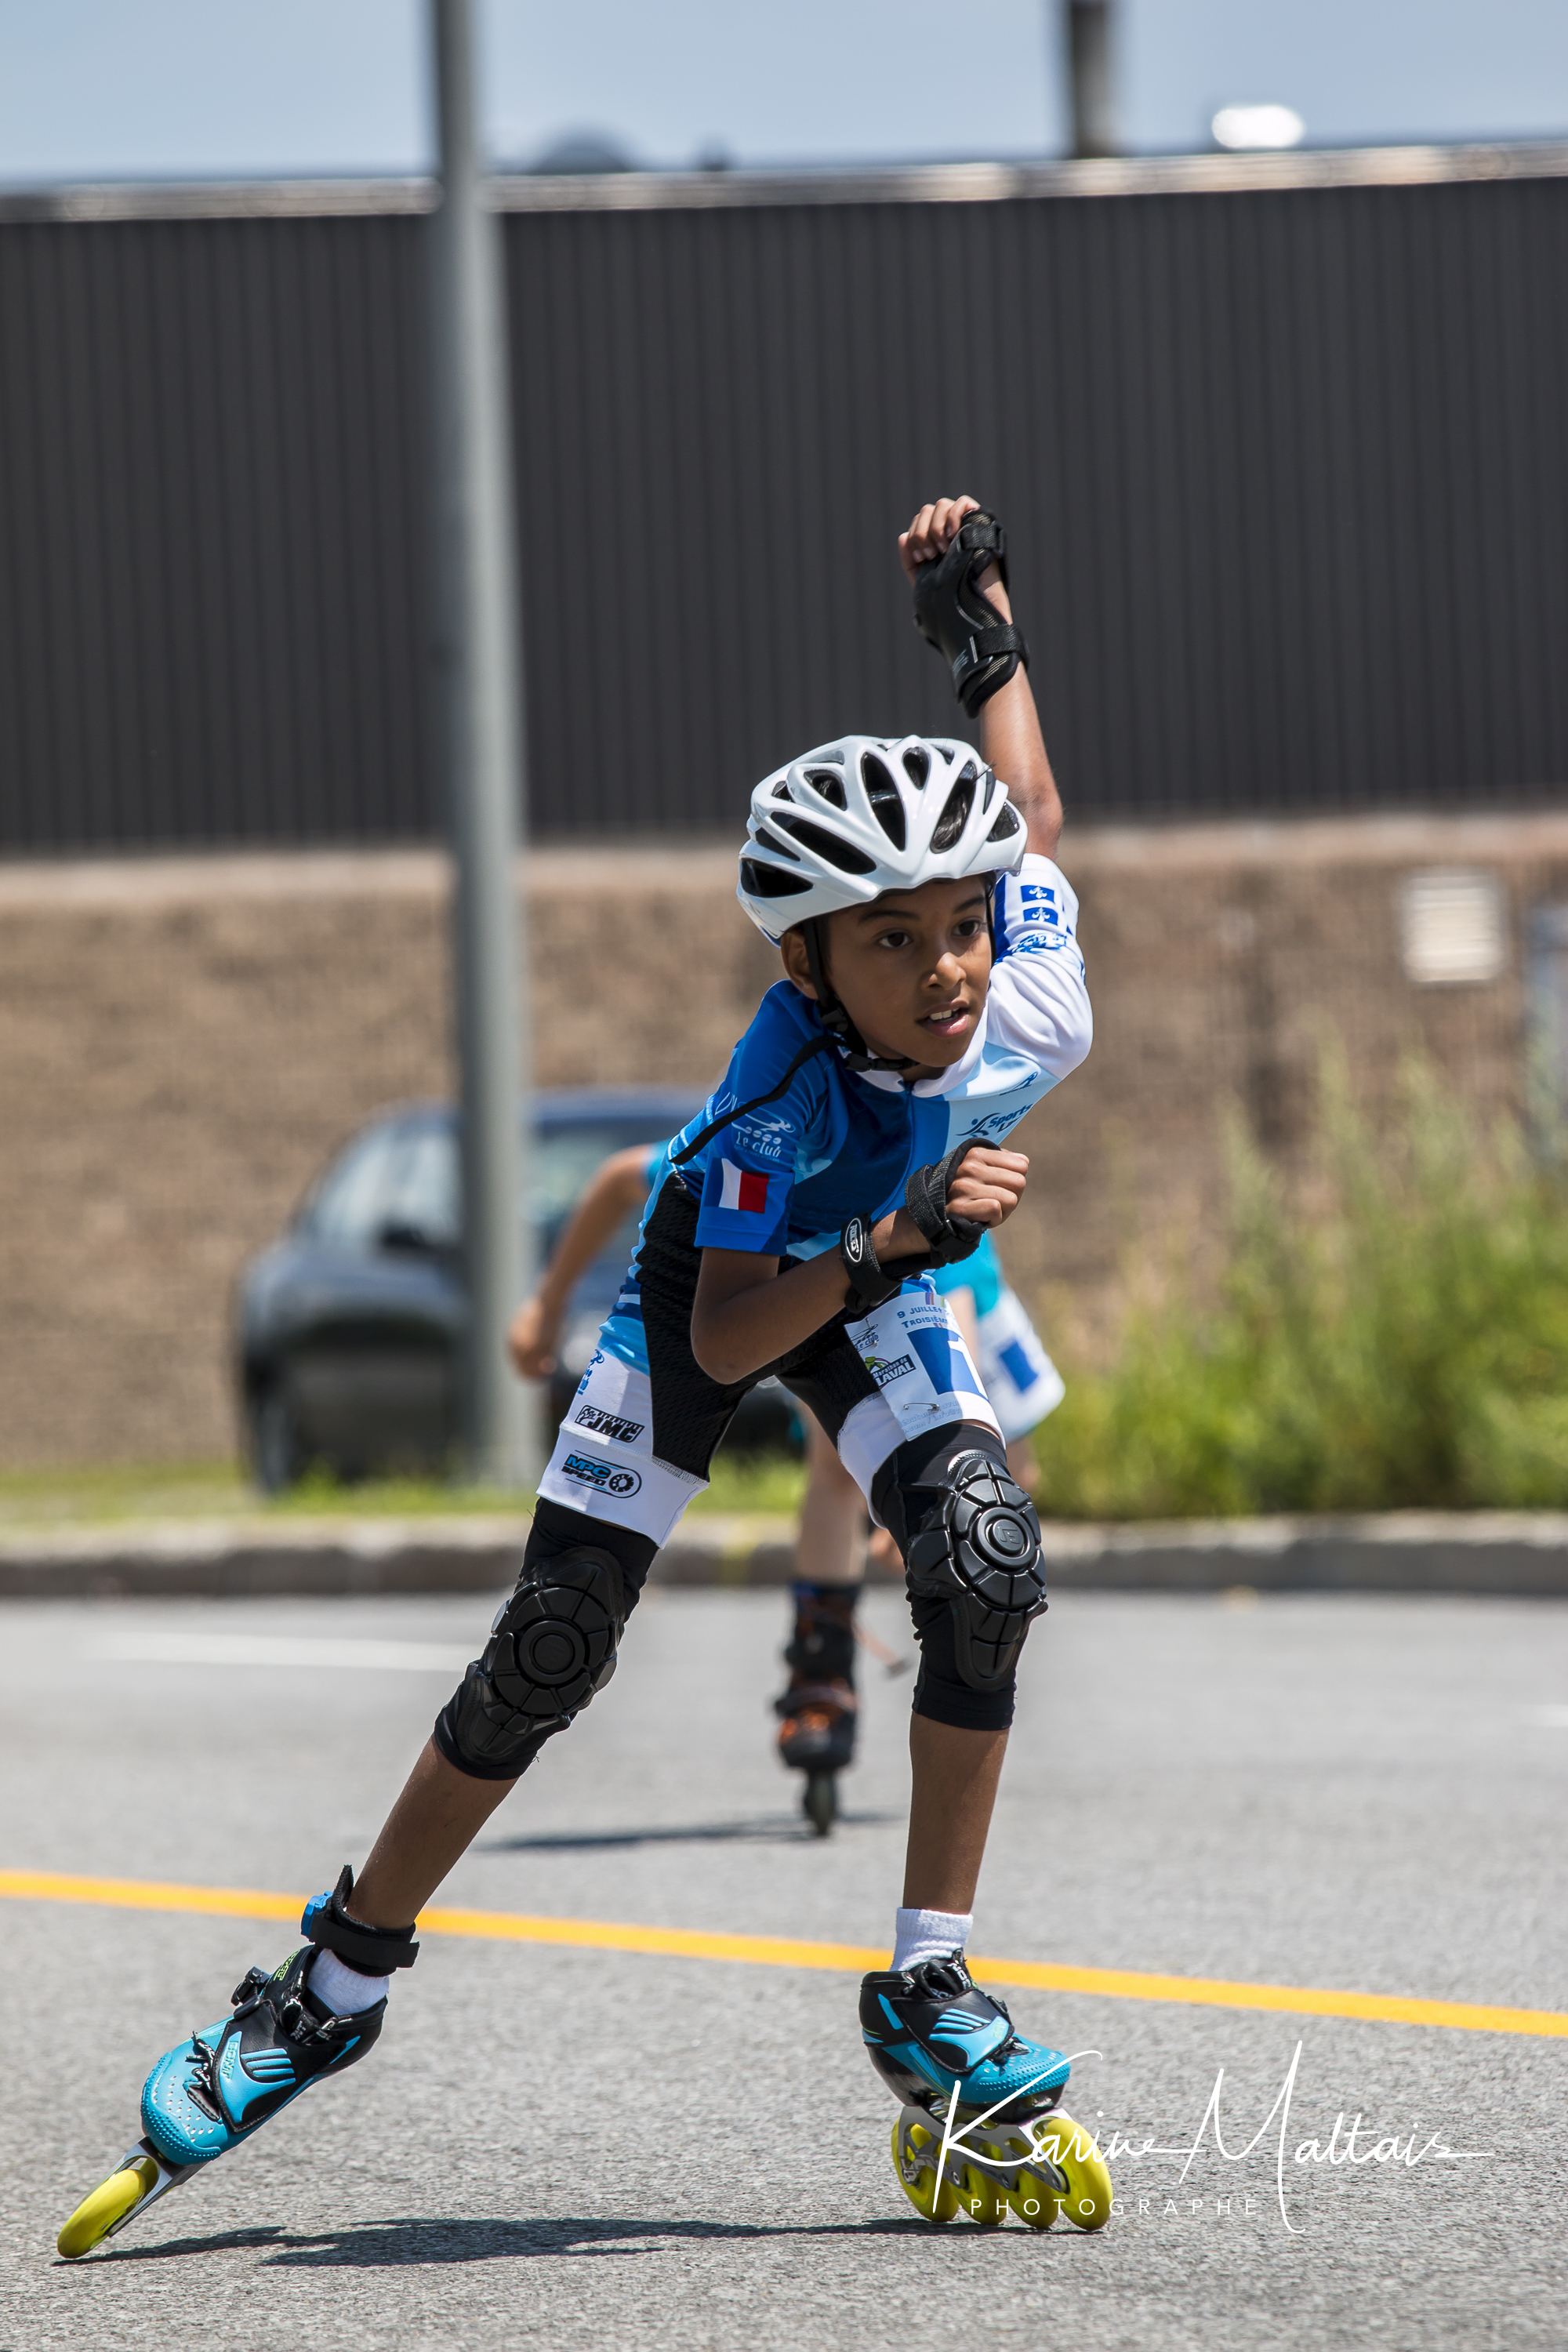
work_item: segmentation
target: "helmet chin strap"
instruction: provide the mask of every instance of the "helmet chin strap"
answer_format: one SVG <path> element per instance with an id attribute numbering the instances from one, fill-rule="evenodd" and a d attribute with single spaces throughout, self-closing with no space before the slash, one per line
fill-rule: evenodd
<path id="1" fill-rule="evenodd" d="M 821 918 L 813 918 L 801 925 L 819 1019 L 824 1028 L 841 1042 L 848 1066 L 855 1071 L 883 1070 L 897 1072 L 915 1066 L 912 1057 L 879 1057 L 870 1055 L 863 1038 L 827 981 L 820 933 Z"/>

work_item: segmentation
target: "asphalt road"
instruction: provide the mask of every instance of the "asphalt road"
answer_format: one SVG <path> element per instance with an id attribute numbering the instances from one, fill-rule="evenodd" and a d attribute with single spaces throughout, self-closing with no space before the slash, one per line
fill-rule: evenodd
<path id="1" fill-rule="evenodd" d="M 0 2176 L 0 2347 L 486 2347 L 493 2346 L 1178 2347 L 1560 2347 L 1568 2342 L 1566 2041 L 1164 2002 L 1019 1991 L 1014 2015 L 1079 2057 L 1068 2105 L 1121 2149 L 1116 2214 L 1102 2235 L 927 2229 L 904 2204 L 886 2149 L 895 2108 L 859 2049 L 851 1977 L 803 1969 L 431 1937 L 367 2063 L 317 2091 L 84 2264 L 54 2260 L 58 2224 L 134 2136 L 139 2084 L 158 2051 L 221 2011 L 243 1968 L 290 1948 L 286 1929 L 238 1920 L 10 1900 L 0 1903 L 0 2006 L 8 2160 Z M 1016 1958 L 1568 2011 L 1562 1842 L 1568 1801 L 1568 1604 L 1289 1596 L 1268 1600 L 1063 1596 L 1032 1639 L 974 1948 Z M 0 1608 L 0 1866 L 311 1892 L 359 1857 L 488 1612 L 471 1600 L 6 1604 Z M 782 1596 L 665 1592 L 644 1602 L 614 1686 L 547 1756 L 450 1880 L 444 1900 L 497 1910 L 877 1944 L 888 1938 L 900 1874 L 908 1683 L 868 1675 L 863 1763 L 846 1785 L 851 1818 L 826 1846 L 804 1836 L 769 1746 Z M 869 1622 L 899 1641 L 901 1602 L 876 1594 Z M 1300 2046 L 1280 2158 L 1279 2094 Z M 1203 2122 L 1220 2071 L 1221 2155 Z"/>

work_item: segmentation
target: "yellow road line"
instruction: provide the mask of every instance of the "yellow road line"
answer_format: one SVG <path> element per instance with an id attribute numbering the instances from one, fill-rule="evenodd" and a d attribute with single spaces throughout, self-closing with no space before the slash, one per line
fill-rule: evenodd
<path id="1" fill-rule="evenodd" d="M 984 1958 L 973 1961 L 976 1976 L 989 1982 L 1100 1997 L 1313 2015 L 1568 2040 L 1568 2013 Z M 420 1933 L 859 1974 L 888 1964 L 887 1948 L 765 1937 L 438 1907 L 421 1915 Z M 36 1872 L 0 1871 L 0 1897 L 297 1922 L 304 1897 L 269 1892 Z"/>

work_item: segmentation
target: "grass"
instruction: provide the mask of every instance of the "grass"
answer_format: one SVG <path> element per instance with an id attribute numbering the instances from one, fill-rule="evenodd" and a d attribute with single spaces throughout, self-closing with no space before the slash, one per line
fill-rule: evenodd
<path id="1" fill-rule="evenodd" d="M 719 1454 L 711 1466 L 711 1481 L 706 1492 L 691 1507 L 693 1513 L 763 1513 L 794 1517 L 805 1489 L 805 1462 L 784 1454 Z"/>
<path id="2" fill-rule="evenodd" d="M 1231 1199 L 1226 1264 L 1211 1296 L 1199 1297 L 1188 1274 L 1145 1258 L 1128 1274 L 1129 1307 L 1110 1369 L 1069 1372 L 1068 1399 L 1037 1435 L 1044 1499 L 1054 1517 L 1110 1518 L 1398 1509 L 1568 1507 L 1568 1197 L 1560 1171 L 1531 1160 L 1517 1128 L 1501 1121 L 1488 1133 L 1426 1065 L 1405 1069 L 1396 1117 L 1377 1135 L 1354 1107 L 1342 1058 L 1323 1062 L 1313 1166 L 1302 1184 L 1289 1189 L 1231 1122 Z"/>
<path id="3" fill-rule="evenodd" d="M 0 1529 L 7 1524 L 91 1523 L 263 1516 L 283 1519 L 321 1515 L 351 1517 L 528 1510 L 532 1498 L 524 1494 L 450 1485 L 436 1480 L 392 1478 L 346 1486 L 324 1477 L 310 1477 L 282 1498 L 263 1497 L 234 1462 L 211 1461 L 179 1465 L 113 1465 L 0 1473 Z"/>
<path id="4" fill-rule="evenodd" d="M 0 1530 L 9 1525 L 220 1516 L 255 1506 L 256 1499 L 232 1465 L 215 1461 L 175 1465 L 103 1465 L 0 1471 Z"/>
<path id="5" fill-rule="evenodd" d="M 384 1479 L 345 1485 L 322 1475 L 311 1475 L 282 1498 L 264 1497 L 234 1462 L 212 1461 L 178 1465 L 109 1465 L 0 1472 L 0 1531 L 11 1528 L 263 1516 L 282 1520 L 319 1515 L 349 1518 L 526 1513 L 533 1507 L 531 1492 L 413 1478 Z M 721 1454 L 714 1463 L 711 1485 L 691 1507 L 693 1513 L 794 1514 L 804 1488 L 804 1467 L 789 1456 Z"/>

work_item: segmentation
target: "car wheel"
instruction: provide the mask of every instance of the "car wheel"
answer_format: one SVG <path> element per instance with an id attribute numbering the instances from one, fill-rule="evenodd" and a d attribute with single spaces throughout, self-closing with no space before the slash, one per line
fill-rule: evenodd
<path id="1" fill-rule="evenodd" d="M 258 1486 L 266 1495 L 281 1495 L 300 1480 L 305 1466 L 305 1453 L 286 1393 L 280 1386 L 271 1386 L 251 1399 L 249 1407 L 250 1445 L 253 1472 Z"/>

